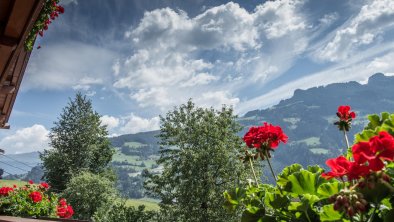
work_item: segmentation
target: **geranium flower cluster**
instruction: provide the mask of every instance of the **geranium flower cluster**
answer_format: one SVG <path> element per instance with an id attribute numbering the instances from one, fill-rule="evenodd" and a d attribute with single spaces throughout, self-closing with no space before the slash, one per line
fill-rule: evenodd
<path id="1" fill-rule="evenodd" d="M 321 176 L 327 179 L 335 178 L 333 177 L 344 179 L 345 175 L 348 180 L 358 179 L 362 177 L 366 177 L 370 173 L 379 171 L 383 169 L 385 165 L 384 161 L 388 161 L 390 162 L 394 161 L 394 138 L 388 133 L 383 131 L 379 133 L 379 135 L 373 137 L 367 142 L 360 142 L 356 144 L 352 147 L 352 150 L 354 161 L 349 161 L 346 157 L 342 156 L 335 158 L 327 160 L 326 163 L 331 169 L 331 172 L 321 174 L 323 175 Z"/>
<path id="2" fill-rule="evenodd" d="M 70 204 L 69 206 L 64 198 L 62 198 L 61 200 L 60 198 L 59 205 L 57 207 L 57 215 L 61 218 L 71 218 L 74 213 L 73 209 Z"/>
<path id="3" fill-rule="evenodd" d="M 243 139 L 248 147 L 252 148 L 253 147 L 259 149 L 272 149 L 277 148 L 280 142 L 286 143 L 288 139 L 287 135 L 283 133 L 283 132 L 280 126 L 273 126 L 273 125 L 266 122 L 265 123 L 264 121 L 263 126 L 251 127 L 248 132 L 244 135 Z"/>
<path id="4" fill-rule="evenodd" d="M 339 118 L 339 121 L 335 122 L 334 124 L 338 126 L 339 130 L 344 131 L 349 131 L 349 130 L 351 127 L 351 122 L 356 116 L 355 112 L 351 111 L 351 107 L 347 105 L 343 106 L 339 106 L 336 114 Z"/>
<path id="5" fill-rule="evenodd" d="M 35 184 L 30 180 L 26 185 L 19 187 L 16 184 L 11 187 L 5 186 L 0 188 L 0 212 L 5 215 L 18 216 L 51 216 L 65 218 L 70 218 L 74 213 L 74 212 L 71 206 L 67 204 L 65 199 L 61 199 L 57 205 L 58 199 L 56 195 L 47 191 L 50 187 L 47 183 L 43 182 L 39 184 Z"/>
<path id="6" fill-rule="evenodd" d="M 40 30 L 36 33 L 38 34 L 42 37 L 43 36 L 43 32 L 48 29 L 49 24 L 51 24 L 53 20 L 55 20 L 59 15 L 64 13 L 64 7 L 63 7 L 59 5 L 58 4 L 56 0 L 51 0 L 51 4 L 52 4 L 50 8 L 52 9 L 52 11 L 44 22 L 44 24 L 41 30 Z"/>
<path id="7" fill-rule="evenodd" d="M 1 187 L 0 190 L 0 196 L 8 196 L 10 192 L 13 192 L 14 190 L 13 188 L 9 187 Z"/>
<path id="8" fill-rule="evenodd" d="M 30 52 L 33 48 L 34 43 L 37 37 L 37 35 L 43 36 L 44 35 L 44 31 L 48 29 L 48 27 L 59 15 L 64 13 L 64 8 L 58 4 L 60 0 L 45 0 L 44 5 L 38 17 L 25 42 L 25 49 Z M 36 47 L 40 49 L 40 46 Z"/>

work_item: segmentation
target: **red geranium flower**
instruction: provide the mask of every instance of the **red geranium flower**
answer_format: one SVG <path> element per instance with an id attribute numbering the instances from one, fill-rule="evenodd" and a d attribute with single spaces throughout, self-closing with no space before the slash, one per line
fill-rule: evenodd
<path id="1" fill-rule="evenodd" d="M 356 118 L 356 116 L 355 112 L 351 111 L 351 107 L 346 105 L 347 106 L 339 106 L 338 109 L 337 113 L 336 113 L 339 118 L 339 121 L 338 121 L 333 124 L 338 125 L 338 128 L 342 131 L 349 131 L 351 124 L 352 119 Z"/>
<path id="2" fill-rule="evenodd" d="M 1 187 L 0 190 L 0 196 L 8 196 L 10 192 L 14 191 L 14 189 L 10 187 Z"/>
<path id="3" fill-rule="evenodd" d="M 42 199 L 42 194 L 40 192 L 36 191 L 35 191 L 31 193 L 30 192 L 29 197 L 30 197 L 32 201 L 36 203 L 41 201 Z"/>
<path id="4" fill-rule="evenodd" d="M 69 205 L 67 205 L 66 200 L 62 198 L 61 200 L 60 198 L 59 205 L 57 207 L 57 215 L 61 218 L 71 218 L 74 213 L 73 208 Z"/>
<path id="5" fill-rule="evenodd" d="M 383 132 L 380 132 L 378 136 L 372 137 L 370 140 L 373 150 L 381 160 L 394 161 L 394 140 L 393 136 L 386 132 L 382 131 Z"/>
<path id="6" fill-rule="evenodd" d="M 280 142 L 286 143 L 288 139 L 287 135 L 283 133 L 283 132 L 280 126 L 274 126 L 265 122 L 263 126 L 253 127 L 251 127 L 248 132 L 244 135 L 243 139 L 248 147 L 254 147 L 258 149 L 259 149 L 266 146 L 266 147 L 270 149 L 275 148 L 279 145 Z"/>
<path id="7" fill-rule="evenodd" d="M 34 182 L 31 180 L 28 181 L 29 184 L 33 184 Z"/>
<path id="8" fill-rule="evenodd" d="M 346 121 L 350 119 L 351 117 L 352 119 L 356 118 L 356 115 L 354 111 L 350 112 L 351 108 L 352 107 L 345 105 L 347 106 L 339 106 L 338 109 L 337 115 L 340 119 L 341 120 Z"/>
<path id="9" fill-rule="evenodd" d="M 379 171 L 384 168 L 384 164 L 383 160 L 394 161 L 394 139 L 389 133 L 385 132 L 380 132 L 378 136 L 375 136 L 370 139 L 369 142 L 360 142 L 356 144 L 352 147 L 353 156 L 355 161 L 360 164 L 364 164 L 368 162 L 368 167 L 373 171 Z"/>
<path id="10" fill-rule="evenodd" d="M 49 187 L 48 183 L 44 182 L 41 182 L 40 185 L 42 188 L 48 189 Z"/>
<path id="11" fill-rule="evenodd" d="M 347 160 L 344 156 L 339 156 L 339 157 L 327 160 L 326 163 L 331 169 L 331 172 L 326 173 L 322 173 L 322 177 L 326 179 L 330 179 L 334 178 L 334 177 L 343 179 L 344 176 L 347 176 L 348 180 L 357 179 L 368 174 L 369 173 L 369 169 L 367 166 L 358 164 L 358 163 Z"/>

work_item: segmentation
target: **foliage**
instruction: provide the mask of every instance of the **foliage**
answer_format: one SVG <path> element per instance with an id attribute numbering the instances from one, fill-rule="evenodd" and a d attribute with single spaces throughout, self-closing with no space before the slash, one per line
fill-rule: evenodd
<path id="1" fill-rule="evenodd" d="M 111 221 L 122 222 L 141 222 L 158 221 L 156 217 L 157 217 L 157 213 L 154 211 L 146 211 L 144 205 L 142 205 L 137 208 L 128 206 L 123 200 L 117 200 L 110 206 L 101 207 L 94 215 L 92 219 L 96 222 L 107 222 Z"/>
<path id="2" fill-rule="evenodd" d="M 49 185 L 45 183 L 38 184 L 34 184 L 31 180 L 29 183 L 19 187 L 16 184 L 10 187 L 6 186 L 0 187 L 0 214 L 5 215 L 25 217 L 43 217 L 41 216 L 50 217 L 57 217 L 68 218 L 73 215 L 73 210 L 71 206 L 67 204 L 63 198 L 59 201 L 56 194 L 48 192 Z M 67 210 L 66 209 L 67 214 L 61 214 L 60 206 L 64 206 Z"/>
<path id="3" fill-rule="evenodd" d="M 48 29 L 48 26 L 55 18 L 64 13 L 64 8 L 58 4 L 60 0 L 45 0 L 44 3 L 43 7 L 35 23 L 25 41 L 25 49 L 28 51 L 32 51 L 34 43 L 36 39 L 37 35 L 43 36 L 43 32 Z"/>
<path id="4" fill-rule="evenodd" d="M 106 208 L 110 206 L 114 200 L 118 197 L 117 192 L 114 186 L 114 182 L 105 177 L 88 172 L 83 172 L 78 175 L 72 178 L 67 185 L 67 189 L 63 190 L 62 196 L 66 198 L 71 204 L 74 208 L 75 213 L 75 217 L 79 219 L 90 219 L 99 208 Z"/>
<path id="5" fill-rule="evenodd" d="M 160 136 L 162 148 L 160 159 L 156 162 L 164 167 L 163 172 L 159 175 L 151 174 L 146 182 L 146 188 L 149 194 L 162 199 L 160 204 L 163 221 L 232 221 L 236 219 L 234 216 L 227 214 L 221 206 L 222 202 L 221 195 L 225 190 L 233 188 L 243 181 L 246 172 L 242 163 L 238 162 L 241 145 L 241 140 L 236 134 L 241 128 L 236 122 L 231 108 L 223 107 L 221 111 L 210 109 L 197 108 L 190 100 L 187 104 L 182 105 L 161 118 L 161 131 Z"/>
<path id="6" fill-rule="evenodd" d="M 393 203 L 394 197 L 394 173 L 394 140 L 392 120 L 394 116 L 384 112 L 381 119 L 375 115 L 369 115 L 370 122 L 363 132 L 357 135 L 356 144 L 350 149 L 352 158 L 342 156 L 326 161 L 332 171 L 324 173 L 323 169 L 317 166 L 311 166 L 304 170 L 300 164 L 294 164 L 285 168 L 279 175 L 275 186 L 267 184 L 250 184 L 245 187 L 240 187 L 224 192 L 225 207 L 231 211 L 240 208 L 244 210 L 240 221 L 305 221 L 309 222 L 316 221 L 356 221 L 360 222 L 381 221 L 386 222 L 393 221 L 394 217 Z M 338 115 L 340 120 L 355 118 L 355 114 L 349 112 L 350 108 L 345 110 L 348 115 Z M 338 127 L 342 131 L 348 131 L 351 127 Z"/>
<path id="7" fill-rule="evenodd" d="M 100 116 L 97 112 L 93 111 L 91 101 L 80 93 L 77 93 L 75 99 L 70 101 L 64 109 L 55 125 L 51 130 L 50 136 L 50 144 L 53 149 L 47 150 L 40 154 L 40 157 L 43 162 L 44 172 L 44 177 L 50 184 L 54 190 L 64 190 L 66 183 L 70 180 L 73 175 L 83 171 L 89 171 L 93 173 L 99 173 L 103 172 L 107 169 L 108 165 L 112 158 L 113 150 L 107 137 L 108 134 L 105 126 L 101 126 Z"/>

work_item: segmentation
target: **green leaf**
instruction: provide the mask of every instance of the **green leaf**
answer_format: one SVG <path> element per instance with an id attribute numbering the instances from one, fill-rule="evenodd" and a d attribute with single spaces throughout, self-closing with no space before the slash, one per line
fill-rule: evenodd
<path id="1" fill-rule="evenodd" d="M 366 141 L 367 141 L 372 137 L 376 135 L 375 131 L 370 129 L 366 129 L 368 130 L 364 130 L 360 133 L 355 135 L 355 143 Z"/>
<path id="2" fill-rule="evenodd" d="M 378 133 L 382 131 L 386 131 L 392 135 L 394 135 L 394 114 L 390 114 L 386 112 L 382 112 L 380 118 L 377 114 L 373 114 L 368 116 L 369 122 L 362 132 L 355 135 L 355 140 L 356 144 L 358 142 L 367 141 L 372 137 L 376 135 L 378 135 Z"/>
<path id="3" fill-rule="evenodd" d="M 252 212 L 251 212 L 247 210 L 244 211 L 241 218 L 241 222 L 263 222 L 262 218 L 265 216 L 265 210 L 262 208 L 259 209 L 259 210 Z"/>
<path id="4" fill-rule="evenodd" d="M 270 206 L 275 209 L 287 208 L 290 202 L 289 198 L 286 196 L 284 196 L 279 193 L 274 193 L 266 192 L 265 195 L 265 199 L 264 197 L 265 203 L 266 205 Z"/>
<path id="5" fill-rule="evenodd" d="M 278 175 L 278 179 L 277 184 L 282 187 L 285 191 L 290 191 L 291 187 L 291 185 L 289 182 L 288 177 L 294 173 L 297 172 L 299 172 L 302 168 L 303 167 L 299 164 L 292 164 L 292 165 L 285 167 L 282 172 Z"/>
<path id="6" fill-rule="evenodd" d="M 382 122 L 380 121 L 380 117 L 376 114 L 371 114 L 373 115 L 368 115 L 368 117 L 367 117 L 369 120 L 370 121 L 367 127 L 367 129 L 371 129 L 373 130 L 378 127 L 381 126 Z"/>
<path id="7" fill-rule="evenodd" d="M 331 205 L 327 205 L 323 206 L 321 212 L 319 214 L 321 222 L 322 221 L 341 221 L 342 215 L 343 214 L 339 212 L 334 210 L 333 205 L 334 204 L 329 204 Z"/>
<path id="8" fill-rule="evenodd" d="M 296 194 L 302 195 L 303 194 L 316 194 L 316 189 L 315 185 L 316 179 L 316 174 L 313 173 L 305 170 L 300 170 L 302 171 L 293 174 L 288 177 L 288 179 L 291 183 L 292 187 L 291 186 L 291 191 Z"/>
<path id="9" fill-rule="evenodd" d="M 308 165 L 307 170 L 312 173 L 321 174 L 324 170 L 324 169 L 317 165 L 313 165 L 315 166 L 309 166 Z"/>
<path id="10" fill-rule="evenodd" d="M 343 184 L 338 182 L 339 181 L 331 181 L 333 182 L 321 184 L 318 188 L 317 191 L 318 195 L 320 195 L 320 197 L 327 198 L 333 195 L 338 193 L 343 187 Z"/>

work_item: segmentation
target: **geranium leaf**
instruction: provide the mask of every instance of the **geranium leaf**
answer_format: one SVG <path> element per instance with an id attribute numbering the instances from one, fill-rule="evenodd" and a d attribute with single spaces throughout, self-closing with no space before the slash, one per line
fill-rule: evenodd
<path id="1" fill-rule="evenodd" d="M 275 209 L 285 208 L 289 205 L 290 201 L 288 197 L 286 196 L 284 196 L 278 193 L 274 193 L 266 192 L 264 200 L 265 200 L 265 204 L 270 206 Z"/>
<path id="2" fill-rule="evenodd" d="M 291 183 L 290 185 L 289 182 L 288 177 L 294 173 L 299 172 L 302 168 L 303 167 L 299 164 L 293 164 L 289 166 L 284 168 L 282 172 L 278 175 L 278 179 L 277 184 L 282 187 L 285 191 L 290 191 L 291 187 Z"/>
<path id="3" fill-rule="evenodd" d="M 322 207 L 322 211 L 319 214 L 321 222 L 322 221 L 341 221 L 342 215 L 340 212 L 334 210 L 333 205 L 334 204 L 329 204 L 331 205 L 326 205 Z"/>
<path id="4" fill-rule="evenodd" d="M 288 179 L 291 183 L 291 191 L 296 194 L 300 195 L 305 194 L 316 194 L 316 189 L 315 184 L 317 175 L 313 173 L 305 170 L 300 170 L 302 171 L 293 174 L 288 177 Z"/>
<path id="5" fill-rule="evenodd" d="M 343 184 L 338 182 L 339 181 L 333 181 L 329 183 L 326 183 L 322 184 L 318 187 L 317 192 L 320 196 L 320 197 L 327 198 L 337 193 L 343 188 Z"/>

